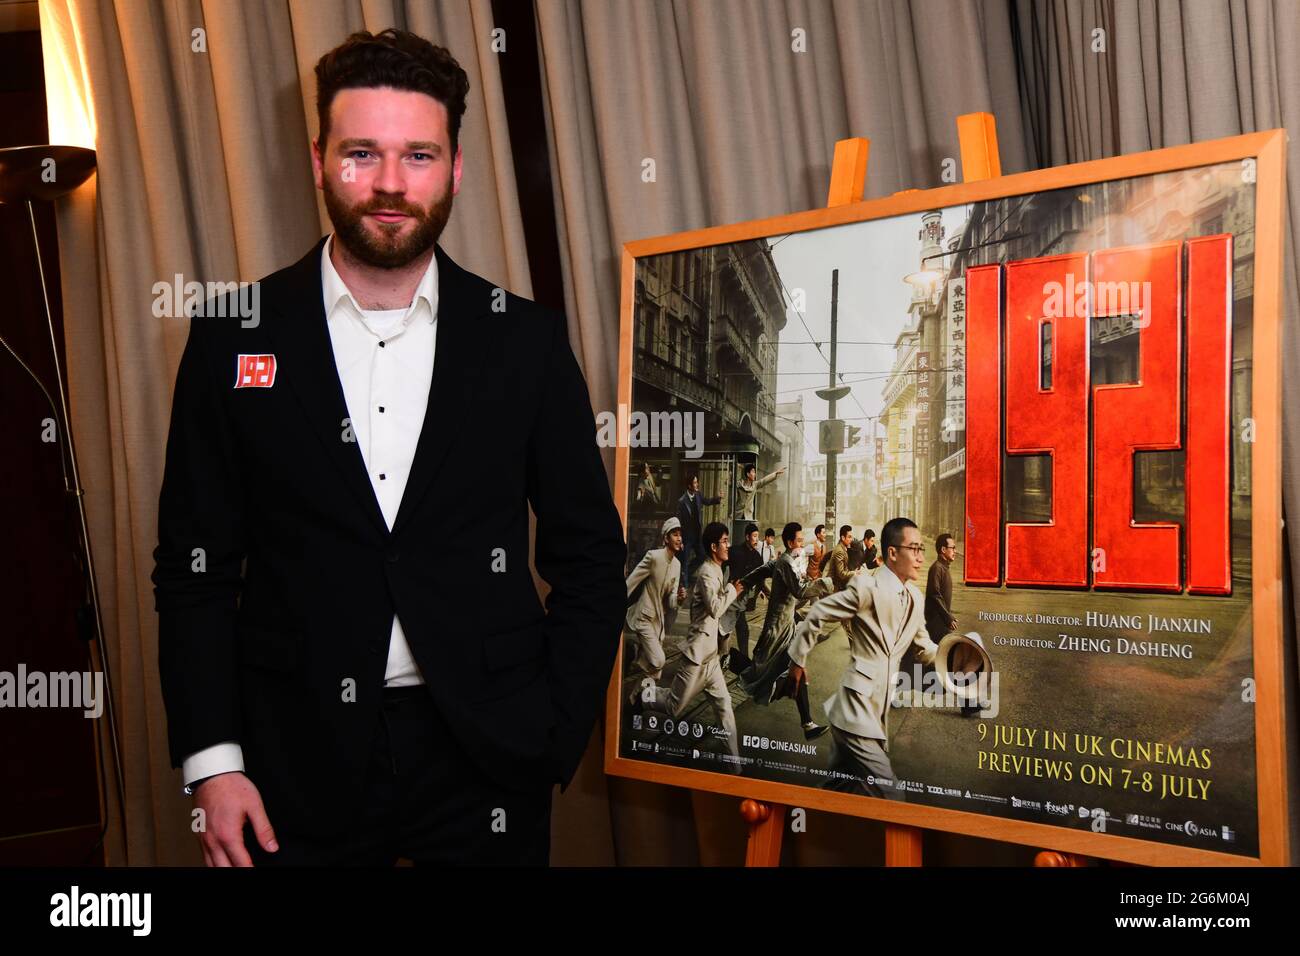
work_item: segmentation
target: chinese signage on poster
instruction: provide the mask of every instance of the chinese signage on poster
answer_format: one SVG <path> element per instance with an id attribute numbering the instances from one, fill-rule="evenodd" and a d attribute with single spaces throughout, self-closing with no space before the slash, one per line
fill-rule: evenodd
<path id="1" fill-rule="evenodd" d="M 965 315 L 966 311 L 965 278 L 960 276 L 947 281 L 946 343 L 945 360 L 946 388 L 945 417 L 942 427 L 946 432 L 961 432 L 965 426 Z"/>

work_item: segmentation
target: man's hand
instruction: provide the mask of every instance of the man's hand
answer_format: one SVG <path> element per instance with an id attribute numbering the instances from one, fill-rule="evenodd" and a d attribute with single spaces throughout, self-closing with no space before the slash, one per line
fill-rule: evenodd
<path id="1" fill-rule="evenodd" d="M 259 844 L 268 852 L 277 852 L 278 846 L 259 793 L 252 781 L 240 772 L 229 772 L 212 777 L 200 784 L 194 794 L 195 805 L 203 811 L 206 827 L 200 835 L 206 865 L 210 867 L 252 867 L 252 861 L 244 843 L 243 830 L 246 817 L 251 824 Z"/>
<path id="2" fill-rule="evenodd" d="M 677 599 L 678 603 L 684 602 L 687 594 L 685 587 L 679 586 L 677 595 Z"/>
<path id="3" fill-rule="evenodd" d="M 736 591 L 738 595 L 744 591 L 745 586 L 742 580 L 736 580 L 732 582 L 734 584 Z"/>

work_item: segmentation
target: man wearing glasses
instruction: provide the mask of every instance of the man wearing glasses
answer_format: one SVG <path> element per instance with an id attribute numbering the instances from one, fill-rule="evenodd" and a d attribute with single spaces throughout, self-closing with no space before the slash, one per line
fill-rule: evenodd
<path id="1" fill-rule="evenodd" d="M 937 559 L 928 571 L 925 604 L 925 615 L 926 629 L 930 637 L 936 644 L 947 634 L 957 629 L 957 622 L 951 611 L 952 601 L 952 585 L 950 566 L 956 555 L 955 539 L 950 533 L 941 533 L 936 540 Z"/>
<path id="2" fill-rule="evenodd" d="M 908 649 L 915 646 L 917 659 L 924 665 L 932 665 L 938 648 L 923 628 L 923 598 L 915 583 L 923 564 L 924 548 L 918 528 L 909 518 L 890 519 L 880 534 L 885 563 L 875 575 L 860 574 L 852 576 L 844 589 L 815 603 L 796 630 L 788 651 L 791 660 L 790 679 L 802 680 L 805 664 L 821 633 L 839 623 L 848 635 L 851 656 L 837 691 L 825 705 L 831 728 L 833 743 L 826 788 L 901 801 L 906 795 L 894 787 L 894 775 L 888 755 L 887 725 L 891 684 Z"/>

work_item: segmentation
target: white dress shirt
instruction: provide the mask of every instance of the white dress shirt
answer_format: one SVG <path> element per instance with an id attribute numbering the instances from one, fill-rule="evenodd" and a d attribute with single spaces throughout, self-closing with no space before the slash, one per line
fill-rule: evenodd
<path id="1" fill-rule="evenodd" d="M 905 612 L 910 612 L 911 603 L 911 597 L 904 584 L 887 565 L 882 565 L 876 573 L 877 583 L 877 589 L 883 589 L 897 601 L 901 610 Z"/>
<path id="2" fill-rule="evenodd" d="M 810 551 L 806 548 L 800 548 L 798 551 L 793 553 L 792 560 L 795 569 L 799 578 L 802 579 L 807 577 L 808 564 Z"/>
<path id="3" fill-rule="evenodd" d="M 432 258 L 408 307 L 392 310 L 364 310 L 358 304 L 330 261 L 332 235 L 323 246 L 321 265 L 323 303 L 337 371 L 343 389 L 351 426 L 384 518 L 391 529 L 396 518 L 423 425 L 433 373 L 438 301 L 437 257 Z M 245 769 L 241 749 L 235 741 L 211 746 L 184 759 L 182 770 L 186 784 L 214 774 Z M 393 616 L 384 686 L 403 686 L 424 682 L 398 618 Z"/>

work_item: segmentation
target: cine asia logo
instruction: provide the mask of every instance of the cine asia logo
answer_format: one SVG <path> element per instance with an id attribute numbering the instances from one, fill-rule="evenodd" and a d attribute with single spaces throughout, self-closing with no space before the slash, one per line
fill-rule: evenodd
<path id="1" fill-rule="evenodd" d="M 966 584 L 1121 589 L 1134 591 L 1230 595 L 1230 397 L 1232 349 L 1232 236 L 1218 236 L 977 266 L 966 272 Z M 1183 522 L 1137 522 L 1134 517 L 1135 452 L 1180 449 L 1185 457 L 1186 508 Z M 1052 520 L 1043 524 L 1003 521 L 1003 456 L 1050 455 Z M 1131 382 L 1098 385 L 1090 381 L 1092 322 L 1117 316 L 1130 318 L 1138 339 L 1138 369 Z M 1097 303 L 1087 294 L 1063 316 L 1050 300 L 1061 288 L 1145 289 L 1138 302 Z"/>

